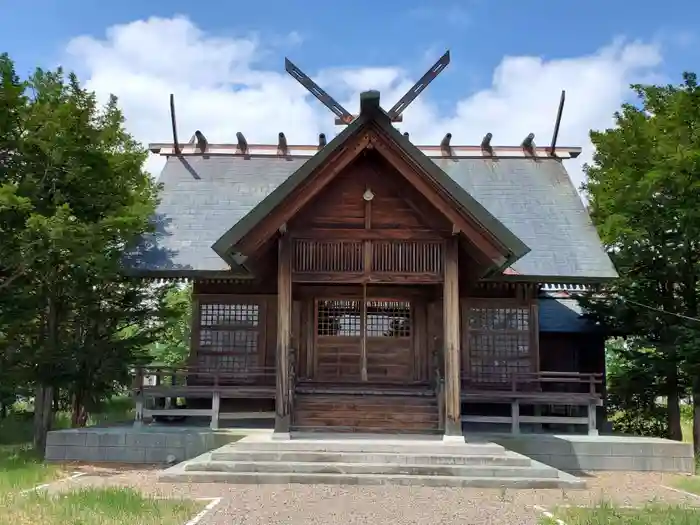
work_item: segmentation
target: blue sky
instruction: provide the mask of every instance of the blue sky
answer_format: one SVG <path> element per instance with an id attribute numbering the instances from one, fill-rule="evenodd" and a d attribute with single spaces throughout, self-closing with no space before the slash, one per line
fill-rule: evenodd
<path id="1" fill-rule="evenodd" d="M 648 1 L 527 2 L 474 0 L 311 2 L 260 0 L 253 2 L 134 0 L 101 3 L 78 0 L 15 2 L 0 0 L 0 51 L 9 51 L 22 75 L 39 65 L 51 67 L 61 62 L 77 71 L 89 87 L 102 95 L 113 91 L 120 97 L 130 130 L 143 142 L 168 140 L 166 96 L 175 91 L 182 128 L 199 128 L 214 135 L 213 141 L 233 140 L 235 121 L 255 140 L 273 141 L 279 128 L 297 130 L 292 142 L 308 141 L 332 125 L 328 112 L 302 91 L 292 87 L 282 68 L 286 54 L 345 103 L 353 104 L 360 89 L 380 87 L 392 104 L 448 47 L 453 54 L 450 67 L 406 114 L 407 130 L 432 143 L 450 130 L 459 142 L 476 142 L 487 130 L 511 143 L 530 130 L 549 134 L 560 89 L 568 89 L 562 140 L 588 149 L 583 159 L 589 158 L 588 130 L 609 125 L 611 113 L 629 96 L 626 86 L 631 82 L 654 80 L 679 81 L 682 70 L 700 70 L 700 3 L 688 0 Z"/>
<path id="2" fill-rule="evenodd" d="M 632 39 L 661 40 L 673 53 L 668 53 L 666 67 L 669 76 L 678 77 L 683 69 L 696 68 L 700 62 L 700 3 L 689 0 L 654 1 L 640 0 L 633 2 L 590 0 L 584 3 L 547 1 L 543 2 L 468 0 L 399 1 L 355 0 L 351 2 L 292 2 L 281 0 L 259 0 L 252 2 L 211 1 L 199 3 L 181 0 L 124 0 L 101 3 L 82 0 L 36 0 L 32 2 L 12 2 L 0 1 L 0 17 L 3 21 L 3 30 L 0 34 L 0 49 L 11 52 L 21 70 L 28 70 L 39 64 L 51 65 L 61 59 L 61 50 L 72 37 L 85 34 L 100 36 L 110 26 L 152 16 L 188 15 L 197 25 L 219 35 L 243 34 L 254 31 L 271 38 L 294 31 L 302 37 L 302 45 L 290 47 L 289 52 L 310 71 L 332 65 L 355 66 L 380 66 L 398 64 L 411 68 L 425 65 L 443 49 L 453 49 L 452 70 L 460 72 L 478 85 L 488 81 L 489 74 L 503 56 L 525 54 L 553 58 L 587 54 L 620 35 Z M 449 84 L 460 80 L 450 79 L 434 89 L 449 93 Z M 269 58 L 282 67 L 279 56 Z"/>

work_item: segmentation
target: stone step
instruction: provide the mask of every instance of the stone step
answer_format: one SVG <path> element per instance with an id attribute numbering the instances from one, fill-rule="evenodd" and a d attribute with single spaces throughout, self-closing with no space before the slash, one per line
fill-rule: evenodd
<path id="1" fill-rule="evenodd" d="M 454 465 L 406 464 L 372 463 L 305 462 L 250 462 L 208 461 L 204 462 L 190 462 L 185 465 L 185 472 L 214 472 L 250 474 L 254 473 L 269 474 L 320 474 L 355 475 L 373 475 L 392 476 L 399 475 L 422 476 L 470 477 L 483 478 L 492 477 L 521 478 L 525 477 L 541 479 L 550 478 L 558 478 L 558 471 L 550 467 L 516 466 L 496 466 L 490 467 Z"/>
<path id="2" fill-rule="evenodd" d="M 359 463 L 441 465 L 501 466 L 528 466 L 532 463 L 529 458 L 515 454 L 501 455 L 478 455 L 474 456 L 464 455 L 442 454 L 395 453 L 349 452 L 285 451 L 252 451 L 241 450 L 234 447 L 226 447 L 211 452 L 211 461 L 256 462 L 270 462 L 275 461 L 284 462 Z"/>
<path id="3" fill-rule="evenodd" d="M 444 476 L 362 474 L 296 473 L 255 473 L 186 471 L 179 465 L 162 472 L 159 476 L 159 481 L 166 482 L 252 484 L 287 484 L 291 483 L 304 484 L 353 485 L 407 485 L 437 487 L 463 487 L 517 489 L 572 489 L 585 488 L 585 482 L 571 476 L 552 478 L 520 477 L 484 477 L 470 476 L 466 477 Z"/>
<path id="4" fill-rule="evenodd" d="M 506 454 L 506 449 L 500 445 L 493 443 L 457 443 L 443 442 L 439 440 L 414 440 L 354 439 L 330 440 L 319 437 L 319 439 L 259 440 L 245 438 L 235 443 L 223 447 L 220 451 L 229 450 L 242 451 L 313 452 L 354 452 L 385 453 L 430 455 L 435 454 L 445 454 L 461 456 L 493 456 Z"/>

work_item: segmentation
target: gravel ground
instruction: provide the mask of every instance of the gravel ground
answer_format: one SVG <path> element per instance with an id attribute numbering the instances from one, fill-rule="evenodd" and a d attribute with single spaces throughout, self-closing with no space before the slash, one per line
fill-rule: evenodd
<path id="1" fill-rule="evenodd" d="M 679 503 L 700 506 L 700 498 L 689 498 L 660 486 L 672 485 L 677 475 L 654 473 L 599 473 L 587 479 L 589 487 L 585 490 L 530 490 L 512 491 L 388 486 L 371 487 L 312 485 L 267 485 L 257 486 L 210 484 L 182 484 L 160 483 L 156 481 L 157 469 L 133 470 L 121 468 L 80 467 L 87 474 L 70 482 L 56 485 L 53 490 L 91 486 L 132 486 L 157 497 L 223 497 L 222 502 L 199 525 L 249 524 L 264 525 L 365 524 L 369 525 L 390 523 L 400 525 L 420 524 L 521 525 L 536 525 L 541 515 L 533 506 L 538 505 L 551 510 L 564 505 L 593 505 L 604 500 L 621 505 L 640 506 L 650 502 Z"/>

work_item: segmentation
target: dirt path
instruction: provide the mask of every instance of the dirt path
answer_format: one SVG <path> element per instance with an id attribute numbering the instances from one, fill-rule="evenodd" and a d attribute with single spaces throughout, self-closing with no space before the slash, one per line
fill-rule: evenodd
<path id="1" fill-rule="evenodd" d="M 243 525 L 316 525 L 353 524 L 380 525 L 446 524 L 495 525 L 536 525 L 542 514 L 535 506 L 552 509 L 562 505 L 594 505 L 602 501 L 610 501 L 619 505 L 640 506 L 650 502 L 679 503 L 700 506 L 700 499 L 687 497 L 677 492 L 663 489 L 661 485 L 672 485 L 677 476 L 654 473 L 602 473 L 588 479 L 589 488 L 585 490 L 527 490 L 515 491 L 387 486 L 265 485 L 258 486 L 212 484 L 173 484 L 156 482 L 157 470 L 134 470 L 118 468 L 81 467 L 85 475 L 54 489 L 62 490 L 84 486 L 132 486 L 152 495 L 161 497 L 222 498 L 221 502 L 200 521 L 198 525 L 221 525 L 233 523 Z"/>

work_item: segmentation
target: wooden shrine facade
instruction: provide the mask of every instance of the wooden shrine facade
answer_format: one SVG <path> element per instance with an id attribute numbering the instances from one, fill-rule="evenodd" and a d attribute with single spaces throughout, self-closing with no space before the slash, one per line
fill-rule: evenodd
<path id="1" fill-rule="evenodd" d="M 400 173 L 373 150 L 350 164 L 292 216 L 273 229 L 263 221 L 257 228 L 271 231 L 269 239 L 243 238 L 243 244 L 253 246 L 245 263 L 258 274 L 248 281 L 195 281 L 192 350 L 185 393 L 190 400 L 198 388 L 206 398 L 218 388 L 223 397 L 213 404 L 224 418 L 223 405 L 236 413 L 267 411 L 275 403 L 276 431 L 288 433 L 289 429 L 412 432 L 438 431 L 461 436 L 463 422 L 510 422 L 517 430 L 522 420 L 590 423 L 585 414 L 568 419 L 558 415 L 520 415 L 519 402 L 550 405 L 562 398 L 585 407 L 600 403 L 600 377 L 573 372 L 542 376 L 536 283 L 480 280 L 490 267 L 506 259 L 489 235 L 466 223 L 460 228 L 402 177 Z M 463 413 L 470 405 L 478 408 L 476 416 Z M 195 411 L 208 409 L 206 400 Z"/>
<path id="2" fill-rule="evenodd" d="M 378 93 L 363 94 L 360 116 L 330 143 L 304 163 L 225 232 L 210 248 L 231 267 L 230 276 L 207 277 L 194 275 L 192 349 L 189 366 L 174 384 L 137 389 L 155 396 L 186 397 L 189 401 L 183 415 L 211 415 L 215 427 L 219 417 L 239 417 L 240 412 L 264 414 L 274 406 L 275 430 L 283 435 L 294 429 L 402 432 L 440 432 L 455 438 L 462 436 L 462 424 L 510 424 L 514 432 L 523 424 L 574 424 L 596 429 L 596 407 L 602 403 L 602 343 L 586 353 L 590 364 L 574 357 L 563 371 L 558 365 L 569 350 L 552 345 L 544 356 L 539 329 L 537 278 L 509 270 L 532 249 L 393 127 L 378 103 Z M 564 412 L 548 410 L 553 405 L 564 405 Z M 558 160 L 539 160 L 546 168 Z M 280 156 L 274 168 L 290 161 Z M 196 240 L 176 246 L 187 250 Z M 552 369 L 543 369 L 542 362 L 555 363 Z"/>

